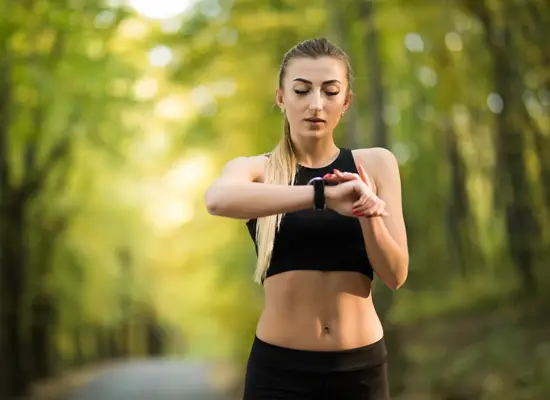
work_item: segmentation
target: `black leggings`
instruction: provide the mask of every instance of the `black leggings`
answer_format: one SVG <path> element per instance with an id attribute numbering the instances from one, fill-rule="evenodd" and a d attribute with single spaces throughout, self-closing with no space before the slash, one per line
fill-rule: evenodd
<path id="1" fill-rule="evenodd" d="M 248 362 L 245 381 L 244 400 L 381 400 L 390 400 L 387 376 L 387 354 L 384 340 L 359 348 L 342 351 L 329 351 L 325 352 L 289 349 L 266 343 L 256 337 L 254 341 Z"/>

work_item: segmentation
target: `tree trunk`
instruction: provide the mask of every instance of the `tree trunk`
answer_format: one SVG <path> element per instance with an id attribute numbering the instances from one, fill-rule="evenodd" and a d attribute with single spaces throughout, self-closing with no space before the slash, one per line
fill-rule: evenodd
<path id="1" fill-rule="evenodd" d="M 509 28 L 505 23 L 497 30 L 491 30 L 492 24 L 487 27 L 488 33 L 487 47 L 492 57 L 494 65 L 494 89 L 503 99 L 504 109 L 496 115 L 497 185 L 497 198 L 504 196 L 508 242 L 512 259 L 522 280 L 523 286 L 527 293 L 535 293 L 537 288 L 534 271 L 539 231 L 536 218 L 533 212 L 533 205 L 525 160 L 526 146 L 526 133 L 522 128 L 528 125 L 527 121 L 518 121 L 521 111 L 524 106 L 522 102 L 522 87 L 520 74 L 516 70 L 510 53 L 511 39 L 511 33 Z"/>
<path id="2" fill-rule="evenodd" d="M 0 271 L 0 292 L 3 296 L 2 301 L 3 310 L 1 323 L 3 335 L 2 346 L 3 344 L 2 358 L 6 364 L 3 369 L 4 378 L 1 387 L 1 395 L 7 398 L 24 395 L 28 387 L 29 376 L 26 370 L 23 356 L 23 335 L 21 331 L 22 323 L 22 295 L 24 288 L 24 273 L 25 263 L 24 256 L 25 252 L 24 239 L 24 203 L 12 198 L 7 207 L 1 210 L 2 226 L 2 263 Z"/>
<path id="3" fill-rule="evenodd" d="M 347 39 L 347 35 L 343 27 L 345 24 L 343 22 L 342 10 L 338 3 L 331 0 L 326 0 L 325 6 L 330 10 L 329 14 L 330 20 L 330 30 L 332 34 L 336 39 L 335 41 L 342 47 L 345 48 L 349 45 L 349 41 Z M 360 146 L 358 135 L 358 123 L 357 100 L 354 100 L 347 111 L 347 115 L 344 121 L 345 125 L 345 142 L 347 147 L 353 149 Z"/>
<path id="4" fill-rule="evenodd" d="M 376 6 L 372 0 L 364 0 L 361 4 L 361 15 L 366 25 L 365 49 L 369 83 L 368 88 L 371 100 L 370 106 L 373 111 L 372 116 L 372 146 L 388 148 L 389 144 L 388 132 L 384 119 L 384 100 L 385 96 L 382 73 L 382 63 L 379 48 L 379 36 L 375 21 Z M 385 287 L 380 287 L 380 290 L 376 290 L 376 307 L 384 328 L 384 334 L 390 361 L 388 366 L 389 370 L 391 391 L 394 396 L 403 391 L 405 378 L 406 364 L 406 359 L 402 349 L 399 328 L 389 321 L 388 316 L 394 301 L 394 292 Z"/>
<path id="5" fill-rule="evenodd" d="M 361 14 L 366 27 L 365 40 L 365 50 L 368 80 L 369 81 L 370 107 L 372 111 L 372 141 L 374 146 L 388 148 L 389 144 L 387 129 L 384 119 L 385 95 L 382 72 L 382 65 L 381 56 L 379 48 L 379 33 L 376 25 L 375 14 L 375 3 L 371 0 L 364 0 L 361 4 Z"/>
<path id="6" fill-rule="evenodd" d="M 11 360 L 13 349 L 8 345 L 13 335 L 9 330 L 8 322 L 11 304 L 14 300 L 10 290 L 7 286 L 9 282 L 9 265 L 12 269 L 13 255 L 13 250 L 10 242 L 14 239 L 14 235 L 8 232 L 8 206 L 7 199 L 11 191 L 9 180 L 10 175 L 8 161 L 8 133 L 10 114 L 9 109 L 11 94 L 9 59 L 6 49 L 6 39 L 0 40 L 0 328 L 0 373 L 0 399 L 7 398 L 12 386 Z"/>
<path id="7" fill-rule="evenodd" d="M 153 314 L 151 314 L 146 323 L 146 331 L 147 353 L 148 356 L 153 356 L 153 357 L 162 355 L 164 351 L 164 337 L 162 328 Z"/>
<path id="8" fill-rule="evenodd" d="M 537 2 L 533 1 L 527 2 L 525 5 L 529 18 L 530 24 L 530 37 L 528 41 L 532 47 L 532 52 L 539 55 L 535 59 L 534 65 L 528 66 L 539 72 L 539 77 L 541 78 L 540 89 L 548 95 L 550 92 L 550 74 L 546 71 L 550 71 L 550 42 L 547 40 L 550 35 L 550 4 L 546 1 L 542 0 Z M 541 186 L 543 187 L 544 201 L 548 213 L 550 213 L 550 156 L 550 131 L 548 127 L 544 133 L 541 127 L 538 126 L 534 128 L 535 134 L 535 145 L 540 164 L 541 172 Z M 542 105 L 545 118 L 550 119 L 550 102 Z"/>
<path id="9" fill-rule="evenodd" d="M 525 158 L 527 145 L 525 128 L 530 125 L 523 111 L 525 106 L 522 99 L 523 89 L 523 78 L 514 59 L 514 51 L 510 21 L 517 17 L 518 9 L 513 9 L 513 4 L 499 2 L 497 8 L 489 9 L 484 1 L 474 0 L 463 0 L 462 4 L 479 19 L 485 29 L 485 41 L 493 63 L 493 86 L 495 91 L 502 99 L 503 109 L 498 112 L 496 118 L 496 151 L 497 155 L 496 170 L 495 198 L 498 208 L 503 207 L 508 235 L 508 246 L 511 258 L 522 282 L 524 293 L 535 294 L 537 290 L 535 275 L 535 267 L 539 237 L 541 231 L 534 213 L 534 206 Z"/>
<path id="10" fill-rule="evenodd" d="M 38 295 L 33 300 L 31 307 L 31 349 L 30 360 L 33 373 L 31 378 L 34 380 L 50 377 L 54 374 L 54 366 L 55 362 L 52 357 L 52 352 L 53 342 L 51 333 L 51 329 L 54 324 L 55 316 L 54 317 L 55 309 L 52 300 L 48 295 Z"/>
<path id="11" fill-rule="evenodd" d="M 48 269 L 51 265 L 56 244 L 67 225 L 67 219 L 61 218 L 49 224 L 39 217 L 35 219 L 38 224 L 34 226 L 37 236 L 41 237 L 39 246 L 34 250 L 37 255 L 29 268 L 32 274 L 28 281 L 28 290 L 32 300 L 30 314 L 31 319 L 30 336 L 32 352 L 29 356 L 33 371 L 33 379 L 41 379 L 51 376 L 54 372 L 56 362 L 53 357 L 53 349 L 54 344 L 51 332 L 57 321 L 56 315 L 57 309 L 55 301 L 48 291 L 45 285 Z"/>
<path id="12" fill-rule="evenodd" d="M 466 175 L 465 166 L 461 156 L 455 131 L 450 122 L 445 130 L 446 148 L 450 166 L 450 196 L 447 208 L 447 218 L 449 238 L 449 251 L 452 256 L 453 262 L 457 264 L 463 277 L 467 275 L 467 259 L 466 255 L 468 246 L 464 242 L 468 240 L 467 235 L 467 220 L 469 216 L 468 207 L 468 195 L 466 189 Z"/>

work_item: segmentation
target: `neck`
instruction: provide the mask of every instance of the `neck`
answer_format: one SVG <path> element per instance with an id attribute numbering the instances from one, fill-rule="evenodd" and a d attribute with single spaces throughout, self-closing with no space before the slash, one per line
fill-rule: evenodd
<path id="1" fill-rule="evenodd" d="M 339 149 L 334 142 L 332 135 L 328 135 L 328 137 L 323 139 L 315 138 L 294 138 L 292 139 L 297 161 L 301 165 L 312 168 L 317 168 L 328 164 L 334 160 L 339 154 Z"/>

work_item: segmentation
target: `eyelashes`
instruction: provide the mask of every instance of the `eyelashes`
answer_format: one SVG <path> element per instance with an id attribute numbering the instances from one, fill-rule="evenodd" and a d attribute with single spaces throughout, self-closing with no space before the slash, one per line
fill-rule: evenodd
<path id="1" fill-rule="evenodd" d="M 299 95 L 304 95 L 308 93 L 309 92 L 308 90 L 302 91 L 304 90 L 299 90 L 295 89 L 294 92 Z M 341 92 L 324 92 L 328 95 L 326 96 L 335 96 L 339 94 Z"/>

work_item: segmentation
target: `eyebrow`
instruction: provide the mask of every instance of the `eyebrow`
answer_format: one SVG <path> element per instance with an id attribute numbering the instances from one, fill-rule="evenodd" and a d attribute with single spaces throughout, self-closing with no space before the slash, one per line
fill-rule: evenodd
<path id="1" fill-rule="evenodd" d="M 328 80 L 323 82 L 323 85 L 338 83 L 342 83 L 338 80 L 334 79 L 330 80 Z M 292 81 L 297 81 L 302 82 L 308 84 L 312 84 L 312 82 L 303 78 L 296 78 Z"/>

